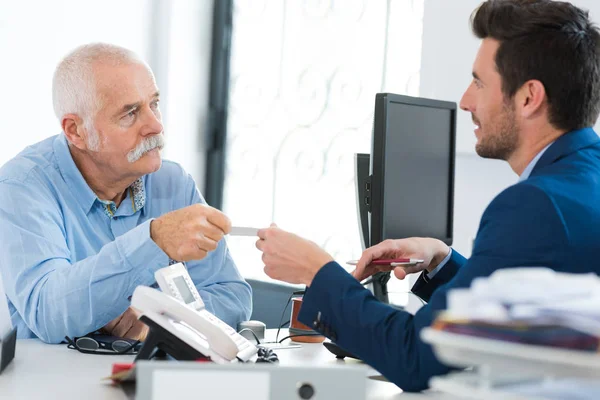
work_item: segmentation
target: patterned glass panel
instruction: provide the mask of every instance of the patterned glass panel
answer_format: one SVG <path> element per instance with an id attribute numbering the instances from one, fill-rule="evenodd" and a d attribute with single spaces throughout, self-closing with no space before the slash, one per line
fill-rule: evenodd
<path id="1" fill-rule="evenodd" d="M 334 256 L 344 267 L 346 260 L 359 258 L 361 254 L 355 193 L 353 155 L 358 152 L 369 154 L 375 93 L 384 91 L 418 96 L 423 10 L 423 0 L 343 0 L 236 0 L 235 4 L 227 151 L 227 167 L 223 208 L 235 225 L 263 227 L 275 221 L 280 227 L 315 241 Z M 262 270 L 263 264 L 251 238 L 235 237 L 228 239 L 233 256 L 244 277 L 268 279 Z M 406 300 L 406 284 L 391 280 L 390 299 L 402 303 Z"/>

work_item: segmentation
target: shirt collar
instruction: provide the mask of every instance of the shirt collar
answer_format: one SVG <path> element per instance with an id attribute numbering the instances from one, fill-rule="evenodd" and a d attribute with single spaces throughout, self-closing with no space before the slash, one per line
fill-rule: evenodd
<path id="1" fill-rule="evenodd" d="M 522 173 L 519 178 L 519 182 L 521 182 L 529 178 L 530 175 L 533 169 L 537 163 L 538 161 L 546 151 L 554 142 L 551 142 L 534 157 L 526 167 Z"/>
<path id="2" fill-rule="evenodd" d="M 72 158 L 65 135 L 60 133 L 54 141 L 53 147 L 58 166 L 62 176 L 65 181 L 71 189 L 80 205 L 85 212 L 88 213 L 92 207 L 97 197 L 84 179 Z"/>
<path id="3" fill-rule="evenodd" d="M 59 169 L 63 177 L 75 195 L 75 197 L 86 214 L 90 211 L 96 200 L 103 204 L 106 214 L 112 217 L 116 210 L 116 206 L 114 202 L 100 200 L 86 182 L 76 165 L 69 150 L 68 143 L 64 134 L 60 134 L 54 141 L 54 151 Z M 143 176 L 134 182 L 129 188 L 127 197 L 131 198 L 133 214 L 145 206 L 145 181 Z"/>

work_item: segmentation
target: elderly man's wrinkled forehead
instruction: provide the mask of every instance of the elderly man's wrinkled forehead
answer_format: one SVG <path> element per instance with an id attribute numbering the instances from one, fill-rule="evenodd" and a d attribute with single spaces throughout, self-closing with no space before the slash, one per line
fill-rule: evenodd
<path id="1" fill-rule="evenodd" d="M 119 108 L 124 104 L 128 104 L 137 102 L 148 101 L 158 90 L 154 76 L 150 68 L 145 63 L 117 63 L 119 64 L 96 62 L 93 66 L 94 78 L 96 85 L 96 93 L 100 100 L 101 108 Z"/>

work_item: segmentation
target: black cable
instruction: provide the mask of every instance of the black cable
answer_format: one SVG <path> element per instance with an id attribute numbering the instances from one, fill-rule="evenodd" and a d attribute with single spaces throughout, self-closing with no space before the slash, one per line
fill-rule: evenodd
<path id="1" fill-rule="evenodd" d="M 255 339 L 258 345 L 260 344 L 260 340 L 255 333 L 255 332 L 248 328 L 244 328 L 237 333 L 241 333 L 240 334 L 245 331 L 246 331 L 250 332 Z"/>
<path id="2" fill-rule="evenodd" d="M 289 325 L 291 321 L 289 320 L 285 322 L 279 326 L 279 328 L 283 328 L 286 326 L 284 325 Z"/>
<path id="3" fill-rule="evenodd" d="M 284 340 L 296 337 L 305 336 L 323 336 L 323 335 L 319 333 L 315 333 L 309 332 L 310 333 L 300 334 L 290 335 L 283 338 L 276 343 L 282 343 Z"/>
<path id="4" fill-rule="evenodd" d="M 293 296 L 293 292 L 289 297 L 287 301 L 286 305 L 283 310 L 280 318 L 279 325 L 276 335 L 276 339 L 275 341 L 277 342 L 280 331 L 282 325 L 281 322 L 290 303 Z"/>
<path id="5" fill-rule="evenodd" d="M 277 342 L 280 331 L 283 324 L 281 324 L 282 321 L 286 311 L 290 303 L 293 296 L 298 295 L 302 295 L 305 293 L 305 289 L 300 291 L 295 291 L 291 293 L 283 310 L 280 319 L 275 341 Z"/>
<path id="6" fill-rule="evenodd" d="M 271 349 L 260 345 L 260 340 L 255 333 L 255 332 L 248 328 L 244 328 L 237 333 L 241 333 L 245 331 L 249 331 L 255 339 L 257 343 L 256 347 L 258 348 L 257 354 L 257 358 L 256 363 L 275 363 L 279 361 L 276 353 Z M 242 360 L 238 358 L 239 361 L 243 361 Z"/>
<path id="7" fill-rule="evenodd" d="M 257 358 L 256 363 L 275 363 L 279 361 L 277 355 L 272 349 L 260 346 L 258 346 Z"/>

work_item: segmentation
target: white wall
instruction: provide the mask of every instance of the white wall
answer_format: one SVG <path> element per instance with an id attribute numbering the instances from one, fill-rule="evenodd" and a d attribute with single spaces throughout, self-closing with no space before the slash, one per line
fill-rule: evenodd
<path id="1" fill-rule="evenodd" d="M 0 72 L 0 86 L 3 92 L 0 98 L 0 116 L 4 138 L 0 151 L 0 166 L 28 145 L 60 132 L 61 128 L 53 113 L 51 93 L 52 78 L 55 66 L 63 56 L 78 45 L 94 41 L 106 41 L 130 48 L 145 57 L 147 45 L 147 29 L 144 22 L 149 14 L 148 0 L 138 0 L 126 2 L 111 0 L 100 2 L 85 2 L 74 0 L 33 1 L 0 1 L 0 51 L 2 62 Z"/>
<path id="2" fill-rule="evenodd" d="M 0 110 L 4 139 L 0 148 L 0 166 L 27 146 L 60 132 L 60 126 L 52 111 L 51 82 L 55 66 L 65 54 L 79 45 L 90 42 L 100 41 L 112 43 L 132 49 L 146 59 L 155 72 L 159 88 L 163 93 L 162 104 L 167 145 L 163 156 L 181 163 L 196 179 L 202 189 L 204 173 L 203 141 L 198 132 L 205 126 L 207 111 L 213 0 L 174 0 L 169 2 L 160 0 L 106 0 L 99 2 L 75 0 L 22 0 L 0 2 L 0 53 L 3 57 L 0 72 L 0 85 L 2 92 L 0 99 Z"/>
<path id="3" fill-rule="evenodd" d="M 480 4 L 481 0 L 463 0 L 459 1 L 437 0 L 425 0 L 420 92 L 420 96 L 458 102 L 471 80 L 472 64 L 479 46 L 479 40 L 472 35 L 469 24 L 470 13 Z M 466 256 L 471 254 L 471 239 L 475 236 L 482 213 L 493 197 L 506 187 L 516 182 L 518 178 L 504 162 L 480 159 L 474 152 L 475 140 L 470 113 L 459 110 L 457 124 L 457 151 L 455 184 L 454 231 L 454 247 Z M 600 3 L 596 0 L 574 0 L 573 4 L 589 10 L 593 20 L 597 22 L 600 15 Z"/>

